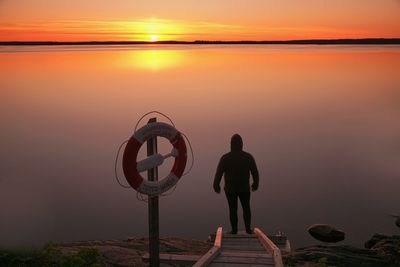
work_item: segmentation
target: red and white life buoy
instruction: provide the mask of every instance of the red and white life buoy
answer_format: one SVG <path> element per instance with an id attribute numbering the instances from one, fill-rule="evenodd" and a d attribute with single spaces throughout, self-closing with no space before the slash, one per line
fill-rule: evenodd
<path id="1" fill-rule="evenodd" d="M 184 172 L 187 160 L 187 151 L 185 142 L 181 133 L 172 126 L 166 123 L 158 122 L 153 122 L 147 124 L 135 132 L 126 145 L 123 157 L 123 168 L 124 174 L 129 184 L 136 190 L 141 193 L 149 195 L 158 195 L 169 190 L 171 188 L 176 184 Z M 164 137 L 170 141 L 175 151 L 174 155 L 175 159 L 171 172 L 164 178 L 159 181 L 148 181 L 141 176 L 138 167 L 137 156 L 141 146 L 148 140 L 157 136 Z"/>

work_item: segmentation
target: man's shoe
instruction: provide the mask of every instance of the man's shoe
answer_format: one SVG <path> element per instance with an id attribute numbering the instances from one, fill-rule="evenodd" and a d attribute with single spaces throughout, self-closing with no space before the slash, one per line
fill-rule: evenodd
<path id="1" fill-rule="evenodd" d="M 246 233 L 249 234 L 254 234 L 254 233 L 253 229 L 246 229 Z"/>
<path id="2" fill-rule="evenodd" d="M 235 231 L 236 230 L 232 230 L 228 233 L 231 234 L 237 235 L 235 234 L 237 234 L 237 230 Z"/>

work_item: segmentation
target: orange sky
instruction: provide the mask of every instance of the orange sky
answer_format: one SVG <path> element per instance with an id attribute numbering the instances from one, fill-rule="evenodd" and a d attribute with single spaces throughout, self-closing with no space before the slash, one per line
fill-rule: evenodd
<path id="1" fill-rule="evenodd" d="M 50 41 L 135 40 L 155 41 L 160 40 L 256 40 L 340 38 L 400 37 L 400 0 L 337 0 L 333 1 L 313 0 L 296 1 L 292 0 L 176 0 L 163 1 L 147 0 L 134 1 L 130 0 L 90 0 L 82 1 L 74 0 L 64 1 L 42 0 L 0 0 L 0 41 Z"/>

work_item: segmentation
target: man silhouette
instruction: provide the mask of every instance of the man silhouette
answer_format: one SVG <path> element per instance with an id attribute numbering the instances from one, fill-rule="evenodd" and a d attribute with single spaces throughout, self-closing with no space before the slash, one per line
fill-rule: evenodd
<path id="1" fill-rule="evenodd" d="M 258 189 L 259 181 L 259 175 L 255 161 L 253 157 L 250 153 L 243 151 L 243 142 L 241 136 L 238 134 L 234 134 L 231 139 L 231 151 L 222 156 L 219 162 L 215 176 L 213 185 L 215 193 L 220 193 L 221 189 L 220 186 L 220 182 L 223 175 L 225 184 L 224 189 L 229 206 L 229 211 L 231 227 L 231 234 L 237 234 L 238 215 L 237 217 L 238 197 L 240 200 L 243 211 L 243 216 L 247 234 L 252 234 L 251 223 L 250 196 L 250 184 L 249 186 L 250 172 L 253 178 L 253 182 L 251 187 L 252 191 L 256 191 Z"/>

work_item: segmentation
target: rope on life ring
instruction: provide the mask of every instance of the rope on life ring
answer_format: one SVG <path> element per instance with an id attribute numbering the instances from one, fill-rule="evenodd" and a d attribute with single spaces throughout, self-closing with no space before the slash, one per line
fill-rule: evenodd
<path id="1" fill-rule="evenodd" d="M 182 134 L 172 126 L 166 123 L 160 122 L 153 122 L 147 124 L 135 132 L 131 138 L 128 141 L 124 151 L 122 164 L 125 177 L 131 187 L 141 193 L 151 196 L 159 195 L 167 191 L 177 184 L 177 183 L 182 176 L 186 166 L 187 158 L 187 148 Z M 148 140 L 158 136 L 163 137 L 169 140 L 173 147 L 172 152 L 165 156 L 158 154 L 151 156 L 143 161 L 137 162 L 137 157 L 141 146 Z M 175 161 L 169 174 L 164 178 L 158 181 L 148 181 L 141 176 L 140 172 L 156 167 L 162 164 L 165 158 L 170 157 L 171 156 L 175 157 Z"/>

